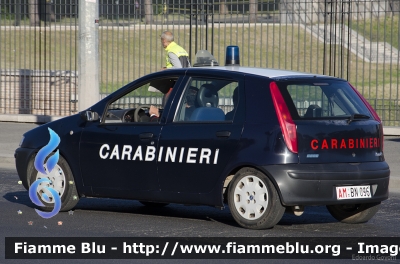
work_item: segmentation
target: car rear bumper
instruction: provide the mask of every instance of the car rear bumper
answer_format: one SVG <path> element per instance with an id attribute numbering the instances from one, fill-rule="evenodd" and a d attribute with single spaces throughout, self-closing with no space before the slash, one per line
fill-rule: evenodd
<path id="1" fill-rule="evenodd" d="M 387 162 L 369 162 L 365 163 L 340 163 L 318 164 L 303 164 L 273 165 L 263 166 L 262 168 L 271 178 L 274 182 L 280 195 L 282 203 L 286 206 L 303 205 L 318 205 L 354 203 L 363 203 L 378 202 L 388 198 L 388 190 L 390 174 L 390 170 Z M 371 198 L 365 198 L 337 200 L 336 187 L 341 186 L 358 186 L 361 185 L 371 185 Z"/>

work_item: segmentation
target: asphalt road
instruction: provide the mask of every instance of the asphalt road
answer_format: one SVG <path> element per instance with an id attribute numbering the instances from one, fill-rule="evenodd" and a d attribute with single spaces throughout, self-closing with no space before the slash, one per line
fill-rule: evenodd
<path id="1" fill-rule="evenodd" d="M 289 214 L 285 214 L 282 219 L 273 229 L 257 231 L 244 229 L 238 226 L 231 216 L 228 208 L 221 210 L 211 207 L 199 206 L 170 205 L 163 208 L 148 208 L 135 201 L 110 199 L 88 198 L 81 199 L 73 212 L 60 213 L 52 218 L 44 219 L 37 215 L 30 200 L 27 192 L 22 185 L 18 184 L 18 177 L 8 151 L 17 147 L 22 133 L 36 125 L 28 124 L 0 123 L 0 238 L 0 263 L 134 263 L 170 263 L 187 263 L 187 260 L 54 260 L 50 261 L 40 260 L 4 260 L 5 237 L 161 237 L 361 237 L 399 237 L 400 245 L 400 191 L 397 181 L 400 175 L 399 155 L 400 139 L 396 137 L 387 137 L 385 141 L 385 156 L 391 168 L 394 181 L 390 188 L 390 198 L 381 204 L 380 210 L 368 223 L 353 225 L 339 223 L 331 216 L 325 207 L 307 207 L 303 215 L 299 217 Z M 194 263 L 243 263 L 243 260 L 201 260 L 189 260 Z M 276 262 L 283 263 L 292 263 L 292 260 L 253 260 L 254 263 Z M 346 263 L 352 260 L 323 260 L 328 263 Z M 295 263 L 319 263 L 321 260 L 299 260 Z"/>

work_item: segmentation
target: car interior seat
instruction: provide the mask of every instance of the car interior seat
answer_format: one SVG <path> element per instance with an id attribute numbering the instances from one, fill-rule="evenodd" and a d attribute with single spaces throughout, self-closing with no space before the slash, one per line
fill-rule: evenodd
<path id="1" fill-rule="evenodd" d="M 198 103 L 200 107 L 218 107 L 219 98 L 218 97 L 218 93 L 214 85 L 212 84 L 203 84 L 200 88 L 198 93 L 197 96 L 197 103 Z"/>
<path id="2" fill-rule="evenodd" d="M 201 107 L 194 110 L 190 118 L 190 121 L 224 121 L 225 119 L 225 115 L 222 109 L 214 107 Z"/>
<path id="3" fill-rule="evenodd" d="M 222 109 L 218 108 L 218 104 L 219 100 L 218 93 L 214 85 L 210 84 L 203 84 L 200 88 L 197 94 L 197 102 L 200 107 L 196 108 L 193 112 L 190 118 L 190 121 L 225 121 L 225 115 Z"/>
<path id="4" fill-rule="evenodd" d="M 238 87 L 236 87 L 233 92 L 232 99 L 233 105 L 233 109 L 227 113 L 225 115 L 225 119 L 228 120 L 233 120 L 234 114 L 236 110 L 236 108 L 238 104 L 239 99 L 238 92 Z"/>
<path id="5" fill-rule="evenodd" d="M 304 115 L 305 119 L 306 118 L 321 117 L 322 115 L 322 108 L 320 106 L 313 104 L 308 107 L 305 114 Z"/>
<path id="6" fill-rule="evenodd" d="M 199 107 L 199 105 L 197 101 L 197 95 L 199 90 L 198 88 L 194 86 L 190 86 L 187 91 L 185 95 L 186 104 L 185 104 L 183 109 L 182 110 L 182 114 L 184 118 L 185 122 L 186 121 L 190 120 L 190 118 L 194 110 Z"/>

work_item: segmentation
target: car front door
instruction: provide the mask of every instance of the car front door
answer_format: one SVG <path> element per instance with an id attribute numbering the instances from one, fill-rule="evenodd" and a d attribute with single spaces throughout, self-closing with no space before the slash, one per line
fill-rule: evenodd
<path id="1" fill-rule="evenodd" d="M 244 100 L 242 91 L 244 84 L 241 76 L 232 79 L 231 77 L 221 78 L 221 75 L 213 77 L 208 76 L 187 76 L 186 80 L 181 87 L 182 91 L 178 100 L 174 100 L 176 104 L 176 111 L 170 111 L 167 123 L 163 126 L 159 143 L 158 165 L 160 188 L 162 192 L 170 192 L 182 194 L 203 194 L 211 192 L 216 186 L 220 186 L 219 179 L 226 170 L 231 159 L 237 149 L 242 132 L 244 116 Z M 239 95 L 234 100 L 235 89 Z M 192 201 L 201 203 L 205 201 Z"/>

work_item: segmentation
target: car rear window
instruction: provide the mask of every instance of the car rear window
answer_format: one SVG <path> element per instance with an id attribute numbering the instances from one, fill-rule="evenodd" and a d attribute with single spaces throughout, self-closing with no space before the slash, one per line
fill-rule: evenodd
<path id="1" fill-rule="evenodd" d="M 346 81 L 334 80 L 321 80 L 319 81 L 314 79 L 311 81 L 306 80 L 286 81 L 277 81 L 278 86 L 286 102 L 294 120 L 309 119 L 345 119 L 356 114 L 365 115 L 372 118 L 371 114 L 360 98 Z"/>

